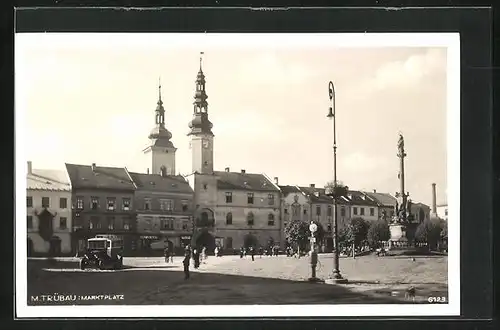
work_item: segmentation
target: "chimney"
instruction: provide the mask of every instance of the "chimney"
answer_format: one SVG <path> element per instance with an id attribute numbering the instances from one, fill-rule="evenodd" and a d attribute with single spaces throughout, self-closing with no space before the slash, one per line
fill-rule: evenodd
<path id="1" fill-rule="evenodd" d="M 310 188 L 315 188 L 315 184 L 310 184 Z"/>
<path id="2" fill-rule="evenodd" d="M 226 167 L 225 170 L 225 172 L 230 172 L 230 168 L 228 167 Z"/>
<path id="3" fill-rule="evenodd" d="M 278 177 L 274 177 L 274 181 L 277 186 L 279 184 L 279 180 Z"/>
<path id="4" fill-rule="evenodd" d="M 149 174 L 150 174 L 149 169 L 148 167 L 146 173 Z"/>
<path id="5" fill-rule="evenodd" d="M 246 171 L 247 170 L 243 169 L 241 171 L 242 174 L 246 173 Z"/>
<path id="6" fill-rule="evenodd" d="M 436 196 L 436 184 L 434 183 L 432 183 L 432 212 L 433 214 L 437 214 Z"/>
<path id="7" fill-rule="evenodd" d="M 27 161 L 27 166 L 28 174 L 32 174 L 32 163 L 31 161 Z"/>
<path id="8" fill-rule="evenodd" d="M 376 193 L 376 189 L 373 189 L 373 193 Z"/>
<path id="9" fill-rule="evenodd" d="M 93 172 L 97 171 L 96 170 L 96 163 L 92 163 L 91 166 Z"/>

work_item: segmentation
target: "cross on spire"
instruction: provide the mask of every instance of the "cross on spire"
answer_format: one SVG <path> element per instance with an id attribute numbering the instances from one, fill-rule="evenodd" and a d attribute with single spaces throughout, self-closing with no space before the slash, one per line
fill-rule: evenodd
<path id="1" fill-rule="evenodd" d="M 202 69 L 202 61 L 204 53 L 203 51 L 201 52 L 200 53 L 200 72 Z"/>
<path id="2" fill-rule="evenodd" d="M 159 76 L 159 102 L 161 102 L 161 76 Z"/>

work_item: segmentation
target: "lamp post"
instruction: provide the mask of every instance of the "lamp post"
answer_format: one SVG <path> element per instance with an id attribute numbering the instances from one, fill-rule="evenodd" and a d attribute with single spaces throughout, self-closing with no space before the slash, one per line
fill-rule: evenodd
<path id="1" fill-rule="evenodd" d="M 329 98 L 332 103 L 327 116 L 328 118 L 333 119 L 333 172 L 334 180 L 333 195 L 334 203 L 333 226 L 333 231 L 332 235 L 333 243 L 333 269 L 332 273 L 330 277 L 326 282 L 335 283 L 346 283 L 347 279 L 343 278 L 340 272 L 339 267 L 339 257 L 338 234 L 337 198 L 337 179 L 336 156 L 337 145 L 336 142 L 335 102 L 335 91 L 333 81 L 329 81 Z"/>
<path id="2" fill-rule="evenodd" d="M 311 257 L 310 261 L 311 265 L 311 277 L 307 280 L 310 282 L 320 282 L 321 280 L 316 277 L 316 269 L 318 260 L 318 256 L 315 245 L 315 239 L 314 235 L 317 230 L 318 229 L 316 224 L 312 221 L 309 227 L 311 234 L 310 240 L 311 244 Z"/>

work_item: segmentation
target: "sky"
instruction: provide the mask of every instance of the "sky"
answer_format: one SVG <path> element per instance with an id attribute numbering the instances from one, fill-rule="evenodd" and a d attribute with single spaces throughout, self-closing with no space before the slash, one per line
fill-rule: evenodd
<path id="1" fill-rule="evenodd" d="M 189 149 L 188 122 L 192 119 L 195 82 L 201 51 L 203 51 L 203 70 L 206 76 L 209 118 L 213 124 L 215 169 L 263 173 L 285 185 L 307 185 L 314 183 L 318 187 L 333 179 L 333 124 L 326 116 L 329 108 L 328 81 L 334 81 L 336 95 L 337 177 L 352 189 L 393 193 L 399 189 L 397 148 L 398 134 L 404 134 L 407 157 L 405 161 L 406 188 L 411 199 L 431 205 L 431 183 L 437 183 L 437 203 L 446 202 L 447 187 L 447 49 L 438 45 L 398 46 L 385 47 L 375 43 L 350 45 L 328 36 L 306 39 L 295 36 L 272 37 L 263 35 L 257 37 L 196 34 L 173 35 L 169 34 L 44 34 L 16 34 L 15 51 L 16 121 L 21 121 L 23 140 L 19 146 L 35 168 L 64 169 L 64 163 L 88 164 L 95 163 L 99 166 L 125 166 L 132 171 L 144 172 L 152 165 L 142 151 L 147 145 L 149 132 L 154 126 L 154 112 L 158 98 L 158 81 L 161 76 L 162 98 L 166 112 L 166 127 L 173 135 L 172 141 L 177 148 L 176 167 L 180 174 L 191 174 L 191 153 Z"/>

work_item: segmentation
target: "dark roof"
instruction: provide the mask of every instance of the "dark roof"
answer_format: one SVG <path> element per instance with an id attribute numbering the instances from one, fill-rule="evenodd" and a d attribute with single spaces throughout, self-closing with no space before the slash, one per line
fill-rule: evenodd
<path id="1" fill-rule="evenodd" d="M 261 174 L 247 173 L 235 172 L 215 171 L 214 174 L 219 177 L 217 184 L 217 189 L 240 190 L 267 191 L 279 191 L 277 188 L 265 175 Z"/>
<path id="2" fill-rule="evenodd" d="M 348 193 L 348 197 L 351 201 L 352 204 L 359 205 L 374 206 L 378 206 L 378 205 L 377 201 L 372 200 L 369 196 L 366 196 L 363 192 L 359 191 L 349 190 Z"/>
<path id="3" fill-rule="evenodd" d="M 71 182 L 72 188 L 76 189 L 81 188 L 107 189 L 126 190 L 134 190 L 135 188 L 132 181 L 129 177 L 125 168 L 107 167 L 96 166 L 95 173 L 92 169 L 92 166 L 88 165 L 65 164 Z"/>
<path id="4" fill-rule="evenodd" d="M 300 189 L 295 186 L 288 186 L 290 185 L 282 186 L 280 185 L 279 187 L 284 197 L 288 196 L 288 194 L 293 193 L 301 193 Z"/>
<path id="5" fill-rule="evenodd" d="M 326 193 L 326 189 L 324 188 L 309 187 L 311 186 L 307 187 L 299 187 L 301 191 L 308 195 L 318 193 L 321 195 L 325 195 Z"/>
<path id="6" fill-rule="evenodd" d="M 387 193 L 386 193 L 385 193 L 363 192 L 367 195 L 374 199 L 383 206 L 388 206 L 393 207 L 396 205 L 397 199 L 391 195 Z"/>
<path id="7" fill-rule="evenodd" d="M 181 176 L 162 176 L 158 174 L 148 174 L 129 172 L 130 176 L 131 176 L 133 181 L 136 185 L 138 190 L 159 191 L 169 193 L 183 193 L 190 194 L 194 193 L 192 189 L 189 185 L 187 181 Z"/>

